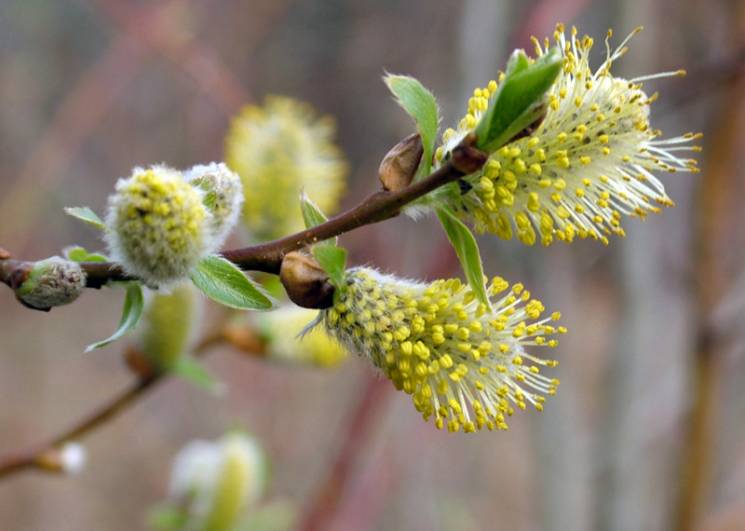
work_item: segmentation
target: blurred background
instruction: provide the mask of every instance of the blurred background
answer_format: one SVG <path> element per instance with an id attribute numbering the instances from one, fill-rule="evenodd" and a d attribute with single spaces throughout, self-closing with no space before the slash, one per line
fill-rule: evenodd
<path id="1" fill-rule="evenodd" d="M 82 1 L 0 0 L 0 245 L 26 260 L 46 257 L 73 243 L 100 249 L 95 232 L 62 213 L 63 206 L 88 205 L 101 212 L 116 179 L 136 165 L 163 162 L 179 167 L 221 159 L 228 120 L 246 103 L 261 103 L 268 93 L 304 99 L 336 120 L 339 142 L 352 168 L 344 204 L 349 207 L 377 187 L 376 166 L 389 147 L 414 129 L 408 118 L 392 101 L 380 77 L 384 71 L 415 75 L 438 96 L 446 126 L 462 115 L 471 90 L 494 77 L 513 47 L 530 47 L 529 35 L 548 36 L 560 20 L 596 38 L 595 66 L 603 59 L 602 36 L 613 26 L 617 43 L 638 24 L 646 27 L 616 67 L 617 76 L 687 68 L 689 76 L 647 83 L 646 90 L 662 92 L 651 122 L 669 136 L 703 130 L 702 173 L 660 176 L 678 207 L 644 221 L 626 221 L 627 237 L 606 247 L 590 241 L 544 248 L 481 238 L 486 271 L 529 286 L 550 310 L 561 309 L 568 331 L 557 354 L 562 385 L 542 414 L 516 414 L 508 432 L 450 435 L 422 422 L 409 400 L 354 356 L 336 370 L 286 368 L 218 347 L 206 364 L 230 389 L 221 399 L 180 381 L 170 381 L 85 439 L 90 466 L 75 479 L 25 473 L 0 481 L 0 527 L 4 530 L 128 530 L 144 528 L 147 509 L 166 495 L 171 456 L 190 438 L 213 438 L 238 425 L 260 438 L 273 462 L 268 499 L 293 507 L 298 520 L 324 530 L 608 530 L 745 530 L 745 312 L 745 220 L 738 204 L 745 196 L 745 3 L 740 0 L 466 0 L 462 1 L 258 0 Z M 39 443 L 101 404 L 132 380 L 121 360 L 121 343 L 84 357 L 83 346 L 106 335 L 119 319 L 121 293 L 89 290 L 76 304 L 45 314 L 24 309 L 4 287 L 0 296 L 0 455 Z M 400 218 L 344 236 L 354 264 L 370 263 L 401 276 L 428 277 L 460 274 L 454 256 L 429 217 L 416 223 Z"/>

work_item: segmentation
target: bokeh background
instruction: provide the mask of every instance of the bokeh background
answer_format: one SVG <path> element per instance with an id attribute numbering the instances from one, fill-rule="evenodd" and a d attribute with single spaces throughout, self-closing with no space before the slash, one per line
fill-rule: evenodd
<path id="1" fill-rule="evenodd" d="M 0 245 L 27 259 L 46 257 L 73 243 L 99 247 L 95 233 L 62 213 L 63 206 L 89 205 L 100 212 L 115 181 L 134 165 L 163 162 L 179 167 L 220 159 L 228 120 L 243 105 L 276 93 L 296 97 L 335 117 L 339 142 L 351 164 L 347 207 L 377 187 L 376 168 L 387 148 L 413 129 L 409 119 L 395 106 L 380 79 L 384 70 L 415 75 L 439 97 L 446 126 L 462 115 L 470 90 L 492 78 L 515 46 L 530 48 L 528 37 L 549 35 L 557 21 L 576 24 L 600 43 L 593 57 L 600 61 L 606 28 L 615 27 L 617 42 L 637 25 L 645 26 L 616 72 L 633 75 L 685 67 L 690 75 L 647 84 L 662 95 L 653 108 L 653 123 L 669 135 L 703 130 L 702 173 L 661 176 L 678 207 L 643 221 L 626 222 L 628 237 L 605 247 L 594 242 L 527 248 L 518 243 L 481 239 L 487 271 L 527 284 L 550 309 L 561 309 L 569 331 L 559 349 L 561 388 L 542 414 L 517 414 L 509 432 L 450 435 L 422 422 L 409 401 L 355 357 L 335 371 L 284 368 L 219 347 L 207 360 L 208 368 L 230 386 L 227 395 L 219 399 L 181 381 L 170 381 L 85 440 L 91 462 L 83 475 L 71 479 L 25 473 L 0 482 L 0 527 L 3 531 L 144 529 L 147 509 L 165 495 L 171 457 L 190 438 L 214 438 L 230 427 L 243 426 L 262 440 L 274 465 L 268 501 L 294 508 L 298 523 L 314 515 L 319 530 L 469 531 L 499 529 L 560 531 L 745 530 L 745 220 L 740 204 L 745 197 L 745 3 L 740 0 L 465 0 L 461 1 L 265 0 L 124 1 L 120 0 L 0 0 Z M 76 304 L 45 314 L 23 309 L 4 288 L 0 300 L 0 454 L 37 444 L 104 402 L 131 380 L 116 346 L 83 356 L 83 346 L 105 335 L 118 320 L 121 293 L 89 290 Z M 432 218 L 414 222 L 401 218 L 345 236 L 353 264 L 369 263 L 402 276 L 458 275 L 458 266 Z"/>

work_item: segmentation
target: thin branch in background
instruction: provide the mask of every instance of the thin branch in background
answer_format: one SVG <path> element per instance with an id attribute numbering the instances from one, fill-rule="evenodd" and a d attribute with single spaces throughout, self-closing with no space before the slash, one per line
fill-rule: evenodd
<path id="1" fill-rule="evenodd" d="M 29 449 L 4 456 L 0 456 L 0 479 L 7 477 L 15 473 L 39 468 L 40 460 L 51 451 L 55 450 L 65 443 L 78 440 L 111 421 L 146 396 L 147 392 L 168 378 L 168 373 L 159 373 L 154 375 L 139 379 L 109 401 L 81 419 L 62 432 L 45 443 Z M 221 325 L 216 333 L 207 334 L 197 345 L 194 349 L 194 356 L 200 356 L 206 354 L 211 347 L 226 341 Z"/>
<path id="2" fill-rule="evenodd" d="M 0 207 L 4 219 L 13 221 L 13 232 L 20 235 L 27 234 L 27 228 L 34 222 L 36 210 L 28 207 L 33 196 L 43 189 L 53 189 L 52 181 L 60 176 L 69 166 L 83 144 L 106 115 L 109 109 L 135 74 L 146 50 L 134 35 L 122 34 L 117 36 L 111 45 L 100 57 L 79 79 L 62 101 L 34 147 L 14 182 L 7 186 L 3 194 Z M 151 8 L 146 11 L 148 20 L 155 20 L 167 13 L 171 5 L 177 4 L 178 0 L 171 1 Z M 21 242 L 14 242 L 16 246 L 21 246 Z"/>
<path id="3" fill-rule="evenodd" d="M 233 72 L 223 63 L 215 52 L 195 39 L 192 33 L 177 24 L 168 24 L 164 16 L 151 23 L 137 23 L 141 21 L 149 21 L 149 13 L 144 9 L 123 2 L 108 0 L 97 0 L 96 3 L 102 11 L 119 25 L 122 31 L 138 42 L 142 41 L 151 49 L 158 52 L 171 61 L 189 75 L 202 90 L 229 116 L 238 108 L 252 99 L 250 94 Z"/>
<path id="4" fill-rule="evenodd" d="M 706 149 L 707 167 L 706 179 L 700 182 L 698 212 L 697 263 L 696 276 L 697 298 L 700 323 L 694 360 L 691 405 L 687 422 L 686 445 L 681 463 L 680 491 L 675 518 L 675 528 L 679 531 L 693 531 L 700 520 L 710 489 L 714 439 L 714 404 L 719 382 L 717 346 L 717 338 L 714 330 L 710 325 L 712 315 L 725 291 L 726 283 L 717 251 L 723 237 L 727 237 L 727 220 L 735 205 L 730 190 L 734 189 L 730 180 L 739 176 L 734 169 L 734 158 L 740 148 L 741 131 L 738 122 L 742 109 L 742 93 L 745 88 L 745 76 L 740 76 L 739 81 L 731 85 L 721 105 L 718 119 L 713 121 L 717 126 Z"/>
<path id="5" fill-rule="evenodd" d="M 553 31 L 557 21 L 572 21 L 584 11 L 590 4 L 591 0 L 538 0 L 531 6 L 521 22 L 513 32 L 512 42 L 518 47 L 532 48 L 530 41 L 530 36 L 550 35 Z"/>
<path id="6" fill-rule="evenodd" d="M 297 528 L 302 531 L 318 531 L 327 529 L 335 515 L 344 493 L 357 457 L 365 446 L 370 436 L 370 432 L 386 401 L 386 396 L 390 394 L 391 383 L 371 373 L 365 373 L 366 382 L 365 387 L 359 396 L 358 402 L 348 414 L 349 420 L 344 423 L 347 427 L 339 450 L 327 476 L 313 492 L 318 492 L 311 500 L 301 517 Z"/>

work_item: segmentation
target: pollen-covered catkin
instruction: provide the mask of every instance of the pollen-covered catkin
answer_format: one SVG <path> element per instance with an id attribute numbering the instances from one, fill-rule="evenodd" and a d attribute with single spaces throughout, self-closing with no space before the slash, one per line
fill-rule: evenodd
<path id="1" fill-rule="evenodd" d="M 538 242 L 548 245 L 557 240 L 571 242 L 577 237 L 595 239 L 607 244 L 609 235 L 625 235 L 620 221 L 624 215 L 642 217 L 674 204 L 653 172 L 697 171 L 696 160 L 680 155 L 686 151 L 698 151 L 699 147 L 692 144 L 700 135 L 690 133 L 667 139 L 661 139 L 661 132 L 650 125 L 648 110 L 658 95 L 648 96 L 642 89 L 642 82 L 654 78 L 681 75 L 683 71 L 665 72 L 628 80 L 612 76 L 611 67 L 625 52 L 631 34 L 613 51 L 609 45 L 610 31 L 606 40 L 606 59 L 593 71 L 588 62 L 594 39 L 587 36 L 579 39 L 575 27 L 567 38 L 560 24 L 554 34 L 555 44 L 564 56 L 563 69 L 547 95 L 548 106 L 544 120 L 533 132 L 493 152 L 482 170 L 465 178 L 466 185 L 437 195 L 479 232 L 489 232 L 505 239 L 517 238 L 528 246 Z M 476 88 L 468 104 L 468 112 L 455 129 L 447 129 L 443 134 L 443 143 L 435 152 L 435 167 L 442 165 L 450 152 L 478 123 L 499 88 L 498 81 L 491 81 L 486 88 Z M 548 39 L 542 44 L 534 38 L 536 55 L 542 56 L 551 50 Z"/>
<path id="2" fill-rule="evenodd" d="M 216 248 L 214 237 L 210 231 L 212 215 L 203 203 L 204 192 L 186 182 L 179 171 L 163 166 L 153 166 L 147 169 L 135 168 L 130 178 L 118 180 L 115 194 L 110 195 L 106 220 L 107 228 L 105 236 L 112 258 L 121 264 L 126 272 L 142 279 L 144 283 L 152 287 L 172 283 L 186 277 L 201 259 Z"/>
<path id="3" fill-rule="evenodd" d="M 472 290 L 458 279 L 438 280 L 428 284 L 406 281 L 365 268 L 354 268 L 347 271 L 345 287 L 338 292 L 336 304 L 323 312 L 323 321 L 328 331 L 351 350 L 367 357 L 401 390 L 412 396 L 412 401 L 425 420 L 432 418 L 439 429 L 447 426 L 448 430 L 470 432 L 483 428 L 508 429 L 506 418 L 513 414 L 514 406 L 524 409 L 530 404 L 539 411 L 543 409 L 545 395 L 555 394 L 559 381 L 541 374 L 541 367 L 556 367 L 557 361 L 540 358 L 528 352 L 525 347 L 555 347 L 558 341 L 551 336 L 567 332 L 564 327 L 552 324 L 560 318 L 558 311 L 543 319 L 544 306 L 519 284 L 512 285 L 497 276 L 488 287 L 491 309 L 478 301 Z"/>
<path id="4" fill-rule="evenodd" d="M 249 233 L 258 240 L 279 238 L 302 229 L 304 225 L 298 202 L 299 193 L 304 192 L 326 213 L 332 213 L 338 208 L 341 195 L 345 188 L 347 165 L 342 153 L 333 141 L 335 131 L 333 120 L 327 116 L 318 116 L 311 106 L 285 97 L 271 96 L 266 98 L 263 106 L 246 106 L 233 120 L 225 141 L 225 160 L 230 169 L 238 173 L 243 183 L 245 198 L 242 220 Z"/>

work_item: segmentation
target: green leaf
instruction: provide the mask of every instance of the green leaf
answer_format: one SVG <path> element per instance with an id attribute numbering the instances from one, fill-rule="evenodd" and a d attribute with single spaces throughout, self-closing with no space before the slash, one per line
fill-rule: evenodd
<path id="1" fill-rule="evenodd" d="M 447 208 L 439 207 L 436 212 L 439 219 L 459 259 L 467 280 L 472 290 L 479 300 L 489 308 L 491 307 L 484 282 L 483 269 L 478 245 L 471 231 Z"/>
<path id="2" fill-rule="evenodd" d="M 302 191 L 300 198 L 301 210 L 305 225 L 309 229 L 328 221 L 328 218 L 316 204 Z M 316 245 L 331 244 L 335 244 L 338 242 L 338 238 L 332 238 Z"/>
<path id="3" fill-rule="evenodd" d="M 202 259 L 190 275 L 192 282 L 208 297 L 221 304 L 235 309 L 252 310 L 268 310 L 274 306 L 273 301 L 250 279 L 236 266 L 231 262 L 220 256 L 213 255 Z"/>
<path id="4" fill-rule="evenodd" d="M 515 52 L 508 63 L 506 76 L 496 93 L 492 98 L 486 111 L 475 129 L 477 138 L 476 147 L 487 152 L 492 152 L 501 147 L 521 131 L 536 121 L 545 110 L 543 106 L 544 95 L 550 89 L 560 72 L 563 64 L 563 59 L 558 48 L 552 48 L 548 53 L 538 58 L 533 64 L 529 64 L 524 53 L 520 51 Z"/>
<path id="5" fill-rule="evenodd" d="M 329 219 L 314 202 L 310 199 L 304 191 L 300 195 L 301 208 L 302 214 L 306 228 L 312 228 L 325 222 Z"/>
<path id="6" fill-rule="evenodd" d="M 85 222 L 101 230 L 105 230 L 106 226 L 102 219 L 92 210 L 88 207 L 68 207 L 63 210 L 69 215 Z"/>
<path id="7" fill-rule="evenodd" d="M 130 330 L 135 327 L 142 315 L 143 311 L 144 302 L 142 286 L 137 282 L 124 282 L 126 291 L 121 318 L 117 330 L 107 339 L 89 345 L 84 351 L 87 352 L 106 346 L 124 336 Z"/>
<path id="8" fill-rule="evenodd" d="M 213 392 L 219 392 L 222 388 L 222 384 L 215 379 L 204 367 L 195 360 L 184 356 L 171 370 L 173 374 L 179 376 L 201 388 Z"/>
<path id="9" fill-rule="evenodd" d="M 530 63 L 527 54 L 521 49 L 515 49 L 513 52 L 508 61 L 505 71 L 505 76 L 509 77 L 523 71 L 529 67 Z"/>
<path id="10" fill-rule="evenodd" d="M 421 136 L 423 151 L 422 157 L 417 174 L 417 179 L 430 174 L 431 169 L 432 157 L 438 129 L 439 119 L 439 113 L 436 100 L 432 93 L 427 89 L 415 78 L 408 76 L 387 74 L 383 80 L 395 97 L 400 106 L 415 120 L 418 132 Z"/>
<path id="11" fill-rule="evenodd" d="M 336 287 L 341 289 L 344 284 L 345 273 L 347 253 L 346 249 L 333 245 L 317 245 L 312 248 L 313 255 L 321 267 L 329 276 L 331 283 Z"/>
<path id="12" fill-rule="evenodd" d="M 105 255 L 98 253 L 91 253 L 81 246 L 72 246 L 64 249 L 65 257 L 69 260 L 76 262 L 105 262 L 109 260 Z"/>

